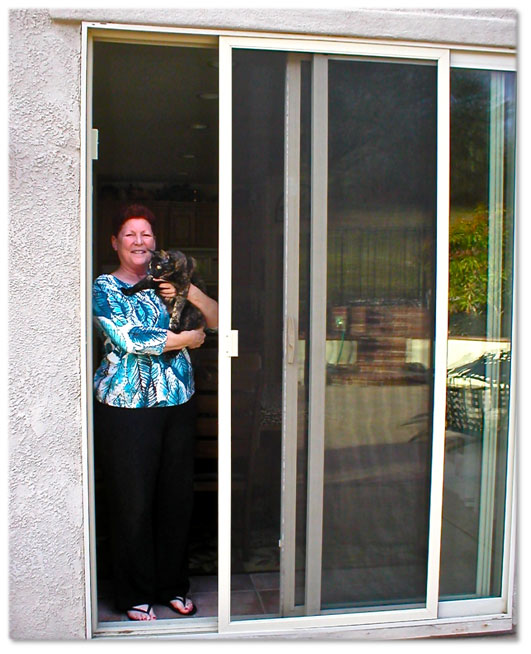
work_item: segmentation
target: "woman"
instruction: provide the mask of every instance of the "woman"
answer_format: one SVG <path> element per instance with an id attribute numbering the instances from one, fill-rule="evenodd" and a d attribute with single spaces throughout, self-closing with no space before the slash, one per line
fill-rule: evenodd
<path id="1" fill-rule="evenodd" d="M 193 498 L 193 449 L 195 416 L 193 371 L 187 349 L 201 347 L 206 336 L 202 328 L 176 334 L 168 330 L 169 315 L 161 299 L 150 288 L 127 298 L 120 289 L 133 285 L 146 276 L 152 250 L 156 248 L 153 228 L 155 219 L 151 211 L 140 205 L 132 205 L 123 211 L 113 229 L 112 246 L 117 253 L 120 265 L 113 273 L 99 276 L 94 282 L 93 303 L 95 319 L 103 337 L 105 354 L 94 378 L 97 455 L 101 461 L 109 503 L 115 600 L 117 608 L 126 612 L 131 620 L 156 620 L 152 604 L 165 603 L 180 615 L 194 615 L 196 608 L 188 596 L 187 545 Z M 207 327 L 217 327 L 217 303 L 192 284 L 187 298 L 203 312 Z M 161 294 L 168 298 L 175 295 L 175 290 L 169 283 L 161 283 Z"/>

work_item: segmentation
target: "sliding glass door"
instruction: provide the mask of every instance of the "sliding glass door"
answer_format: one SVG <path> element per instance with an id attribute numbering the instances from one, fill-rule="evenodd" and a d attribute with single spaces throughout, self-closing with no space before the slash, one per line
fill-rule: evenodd
<path id="1" fill-rule="evenodd" d="M 207 539 L 210 553 L 218 549 L 218 613 L 201 598 L 198 617 L 153 626 L 137 625 L 137 633 L 204 631 L 270 633 L 317 627 L 434 624 L 473 617 L 495 624 L 511 615 L 514 544 L 513 498 L 514 482 L 513 322 L 516 116 L 516 77 L 513 58 L 505 54 L 307 39 L 220 36 L 219 44 L 219 374 L 207 383 L 219 385 L 219 479 L 208 487 L 218 489 L 219 542 Z M 98 40 L 141 42 L 149 55 L 155 44 L 192 45 L 217 46 L 217 37 L 196 35 L 134 35 L 110 25 L 95 31 Z M 189 232 L 216 243 L 217 233 L 198 209 Z M 99 623 L 98 632 L 130 633 L 124 625 Z M 215 438 L 215 407 L 208 401 L 209 435 Z M 184 69 L 191 80 L 196 69 L 187 51 Z M 213 49 L 203 62 L 208 69 L 218 68 Z M 88 151 L 86 188 L 91 189 L 92 161 Z M 98 622 L 96 588 L 94 571 L 94 621 Z M 89 110 L 87 137 L 95 137 Z M 181 52 L 164 52 L 169 63 Z"/>
<path id="2" fill-rule="evenodd" d="M 257 629 L 281 629 L 283 624 L 326 625 L 408 620 L 436 617 L 440 551 L 446 357 L 448 245 L 448 61 L 445 51 L 329 43 L 330 48 L 306 42 L 222 38 L 220 45 L 220 300 L 220 630 Z"/>

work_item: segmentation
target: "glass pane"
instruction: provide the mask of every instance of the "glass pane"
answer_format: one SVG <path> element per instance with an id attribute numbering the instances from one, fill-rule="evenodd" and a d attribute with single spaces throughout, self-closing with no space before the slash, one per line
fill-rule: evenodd
<path id="1" fill-rule="evenodd" d="M 511 355 L 515 129 L 515 73 L 469 70 L 451 70 L 451 191 L 449 320 L 446 447 L 440 593 L 443 599 L 499 596 L 501 592 Z"/>
<path id="2" fill-rule="evenodd" d="M 435 275 L 436 177 L 436 66 L 336 60 L 329 62 L 329 136 L 327 309 L 324 502 L 322 573 L 322 609 L 342 610 L 348 607 L 396 605 L 424 606 L 426 599 L 428 524 L 430 484 Z"/>
<path id="3" fill-rule="evenodd" d="M 233 328 L 239 330 L 239 356 L 232 360 L 232 583 L 231 609 L 232 619 L 279 614 L 279 554 L 280 518 L 283 296 L 283 245 L 284 233 L 283 204 L 284 182 L 284 111 L 286 54 L 273 52 L 234 50 L 233 55 L 233 268 L 232 306 Z"/>

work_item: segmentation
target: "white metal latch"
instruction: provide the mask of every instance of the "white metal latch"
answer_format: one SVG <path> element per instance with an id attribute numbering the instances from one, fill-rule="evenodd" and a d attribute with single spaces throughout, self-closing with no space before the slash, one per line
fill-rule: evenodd
<path id="1" fill-rule="evenodd" d="M 232 357 L 238 357 L 238 330 L 231 330 L 226 337 L 226 345 L 225 352 L 227 356 Z"/>

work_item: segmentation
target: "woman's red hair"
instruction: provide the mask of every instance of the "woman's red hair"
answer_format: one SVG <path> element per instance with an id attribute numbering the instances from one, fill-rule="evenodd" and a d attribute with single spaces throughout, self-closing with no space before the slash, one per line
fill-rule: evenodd
<path id="1" fill-rule="evenodd" d="M 148 221 L 151 226 L 153 231 L 155 230 L 156 219 L 155 216 L 151 210 L 145 206 L 140 204 L 131 204 L 123 208 L 114 218 L 112 235 L 117 236 L 125 222 L 132 218 L 143 218 Z"/>

